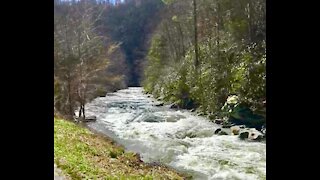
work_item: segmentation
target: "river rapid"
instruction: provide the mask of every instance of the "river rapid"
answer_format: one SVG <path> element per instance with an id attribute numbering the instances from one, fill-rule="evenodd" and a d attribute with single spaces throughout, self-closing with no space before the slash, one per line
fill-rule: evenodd
<path id="1" fill-rule="evenodd" d="M 106 97 L 99 97 L 86 105 L 86 115 L 89 116 L 93 115 L 97 117 L 97 121 L 88 123 L 89 127 L 112 138 L 128 150 L 139 153 L 143 161 L 149 163 L 155 162 L 164 164 L 175 169 L 192 175 L 193 179 L 198 180 L 255 180 L 266 179 L 266 144 L 262 142 L 249 142 L 240 140 L 238 136 L 226 135 L 215 135 L 214 132 L 220 125 L 215 124 L 186 110 L 178 110 L 170 109 L 169 106 L 156 106 L 159 102 L 143 93 L 142 87 L 130 87 L 130 88 L 107 94 Z"/>

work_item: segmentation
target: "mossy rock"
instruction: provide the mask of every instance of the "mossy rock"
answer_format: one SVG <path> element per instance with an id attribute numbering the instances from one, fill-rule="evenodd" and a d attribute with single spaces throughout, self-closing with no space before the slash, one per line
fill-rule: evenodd
<path id="1" fill-rule="evenodd" d="M 239 136 L 240 139 L 243 140 L 248 138 L 249 136 L 249 132 L 247 131 L 243 132 L 241 132 Z"/>
<path id="2" fill-rule="evenodd" d="M 258 129 L 258 130 L 262 128 L 262 127 L 266 122 L 265 118 L 263 116 L 255 114 L 247 107 L 238 105 L 236 108 L 234 108 L 232 113 L 231 113 L 229 118 L 228 121 L 237 125 L 244 125 L 250 128 L 254 128 Z"/>
<path id="3" fill-rule="evenodd" d="M 221 130 L 218 134 L 219 135 L 228 135 L 228 133 L 226 133 L 226 132 Z"/>

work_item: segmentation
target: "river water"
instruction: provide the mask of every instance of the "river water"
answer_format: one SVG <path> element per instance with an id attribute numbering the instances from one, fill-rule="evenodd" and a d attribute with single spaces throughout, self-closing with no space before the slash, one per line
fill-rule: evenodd
<path id="1" fill-rule="evenodd" d="M 237 136 L 227 135 L 223 136 L 215 135 L 214 132 L 219 126 L 210 122 L 204 117 L 200 117 L 186 110 L 175 110 L 171 109 L 167 106 L 155 106 L 159 102 L 143 93 L 143 89 L 139 87 L 131 87 L 114 93 L 110 93 L 105 97 L 99 97 L 86 105 L 86 116 L 94 115 L 97 116 L 97 121 L 88 123 L 88 126 L 111 137 L 119 143 L 123 145 L 128 150 L 139 153 L 143 161 L 151 163 L 154 162 L 162 163 L 183 172 L 191 174 L 195 180 L 251 180 L 266 179 L 266 144 L 262 142 L 249 142 L 239 140 Z"/>

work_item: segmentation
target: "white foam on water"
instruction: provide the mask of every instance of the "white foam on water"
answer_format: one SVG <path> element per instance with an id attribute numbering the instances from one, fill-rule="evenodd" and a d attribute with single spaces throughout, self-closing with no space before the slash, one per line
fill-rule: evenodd
<path id="1" fill-rule="evenodd" d="M 185 110 L 171 110 L 166 106 L 155 107 L 156 100 L 148 97 L 143 93 L 142 88 L 137 87 L 122 90 L 109 94 L 105 97 L 98 98 L 86 105 L 86 111 L 87 115 L 93 115 L 97 116 L 97 122 L 90 123 L 89 126 L 98 130 L 107 129 L 115 134 L 117 138 L 123 140 L 125 147 L 137 151 L 141 156 L 144 161 L 149 162 L 157 161 L 168 165 L 182 171 L 187 171 L 194 175 L 194 179 L 206 179 L 211 180 L 228 179 L 252 180 L 265 179 L 266 175 L 266 144 L 261 142 L 252 142 L 242 141 L 236 136 L 227 135 L 223 136 L 214 135 L 214 132 L 219 126 L 210 122 L 206 119 L 195 115 Z"/>

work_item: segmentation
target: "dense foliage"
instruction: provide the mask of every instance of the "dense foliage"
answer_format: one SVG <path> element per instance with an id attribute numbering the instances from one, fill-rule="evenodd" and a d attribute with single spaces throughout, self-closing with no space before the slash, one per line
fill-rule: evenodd
<path id="1" fill-rule="evenodd" d="M 162 97 L 164 100 L 177 103 L 180 107 L 189 108 L 198 108 L 202 113 L 210 115 L 214 117 L 225 117 L 226 115 L 223 110 L 228 97 L 233 95 L 237 97 L 241 106 L 249 107 L 253 112 L 261 115 L 265 115 L 266 81 L 266 53 L 265 0 L 241 0 L 237 1 L 227 0 L 165 0 L 166 5 L 163 19 L 152 39 L 152 43 L 148 53 L 143 85 L 146 91 L 158 97 Z"/>

